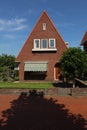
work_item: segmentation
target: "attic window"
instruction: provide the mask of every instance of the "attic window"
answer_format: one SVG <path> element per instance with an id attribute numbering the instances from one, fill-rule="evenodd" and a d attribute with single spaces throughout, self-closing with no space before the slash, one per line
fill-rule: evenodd
<path id="1" fill-rule="evenodd" d="M 48 41 L 49 40 L 45 39 L 40 40 L 42 41 L 42 46 L 41 47 L 45 49 L 48 48 Z"/>
<path id="2" fill-rule="evenodd" d="M 31 50 L 35 52 L 36 50 L 36 52 L 39 51 L 57 51 L 56 44 L 56 39 L 55 38 L 52 38 L 48 39 L 34 39 L 34 48 Z"/>
<path id="3" fill-rule="evenodd" d="M 40 39 L 34 39 L 34 48 L 38 48 L 39 50 L 40 46 Z"/>
<path id="4" fill-rule="evenodd" d="M 46 23 L 43 23 L 43 30 L 46 30 Z"/>
<path id="5" fill-rule="evenodd" d="M 49 39 L 49 47 L 51 48 L 55 48 L 55 39 Z"/>

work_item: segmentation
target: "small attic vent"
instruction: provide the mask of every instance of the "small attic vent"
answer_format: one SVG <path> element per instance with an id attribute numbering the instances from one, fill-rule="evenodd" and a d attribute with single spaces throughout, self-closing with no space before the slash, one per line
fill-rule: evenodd
<path id="1" fill-rule="evenodd" d="M 43 30 L 46 30 L 46 23 L 43 23 Z"/>

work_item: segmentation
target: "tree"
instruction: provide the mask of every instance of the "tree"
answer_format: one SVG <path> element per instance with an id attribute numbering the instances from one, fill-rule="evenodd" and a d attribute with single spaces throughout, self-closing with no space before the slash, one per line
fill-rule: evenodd
<path id="1" fill-rule="evenodd" d="M 12 74 L 14 70 L 15 64 L 15 56 L 5 54 L 1 54 L 3 55 L 0 55 L 0 74 L 1 80 L 5 80 L 4 81 L 8 80 L 8 78 L 12 78 Z"/>
<path id="2" fill-rule="evenodd" d="M 15 65 L 15 56 L 4 54 L 3 53 L 0 57 L 0 67 L 6 66 L 9 67 L 14 67 Z"/>
<path id="3" fill-rule="evenodd" d="M 73 79 L 76 77 L 80 77 L 84 76 L 84 73 L 87 72 L 87 54 L 83 52 L 80 48 L 76 48 L 75 47 L 71 48 L 67 49 L 68 50 L 64 52 L 60 60 L 61 70 L 62 75 L 66 78 L 67 81 L 71 79 L 75 80 Z"/>

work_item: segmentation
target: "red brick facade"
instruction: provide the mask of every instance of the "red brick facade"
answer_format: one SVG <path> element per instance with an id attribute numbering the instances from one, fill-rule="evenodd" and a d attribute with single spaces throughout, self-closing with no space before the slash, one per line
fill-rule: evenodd
<path id="1" fill-rule="evenodd" d="M 58 66 L 60 58 L 63 52 L 64 51 L 68 48 L 67 47 L 65 43 L 55 27 L 53 23 L 45 11 L 44 11 L 37 22 L 34 28 L 30 34 L 28 38 L 24 44 L 24 45 L 18 55 L 16 59 L 17 62 L 20 62 L 19 67 L 19 78 L 21 81 L 26 80 L 43 80 L 52 81 L 58 79 L 59 70 Z M 38 71 L 38 72 L 34 70 L 33 72 L 29 70 L 29 71 L 24 70 L 25 68 L 25 63 L 27 62 L 31 63 L 32 62 L 47 62 L 47 70 L 45 72 L 41 71 L 42 72 Z M 36 39 L 40 39 L 38 40 L 40 45 L 38 46 L 41 48 L 37 49 L 37 47 L 35 50 L 34 45 L 34 40 Z M 55 44 L 52 43 L 52 45 L 56 45 L 52 48 L 52 47 L 50 48 L 51 43 L 49 46 L 50 39 L 55 39 Z M 44 48 L 44 44 L 46 43 L 43 43 L 43 49 L 42 47 L 42 40 L 45 39 L 43 42 L 47 42 L 47 48 Z M 45 26 L 45 29 L 42 28 Z M 53 40 L 52 42 L 54 42 Z"/>
<path id="2" fill-rule="evenodd" d="M 80 45 L 82 45 L 85 52 L 87 52 L 87 31 L 86 31 L 83 37 Z"/>

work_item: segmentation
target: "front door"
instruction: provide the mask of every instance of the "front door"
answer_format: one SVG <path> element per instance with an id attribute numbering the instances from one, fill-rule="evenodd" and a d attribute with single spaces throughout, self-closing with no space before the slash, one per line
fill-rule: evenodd
<path id="1" fill-rule="evenodd" d="M 54 80 L 58 80 L 60 76 L 60 67 L 59 69 L 58 64 L 56 64 L 54 70 Z"/>

